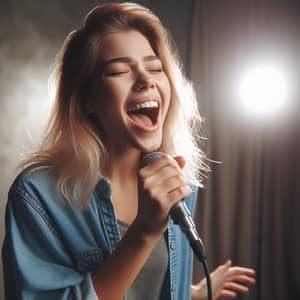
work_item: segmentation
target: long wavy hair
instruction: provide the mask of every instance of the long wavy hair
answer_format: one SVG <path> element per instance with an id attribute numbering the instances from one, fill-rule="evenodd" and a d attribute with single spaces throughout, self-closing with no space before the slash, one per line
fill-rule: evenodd
<path id="1" fill-rule="evenodd" d="M 174 155 L 182 154 L 186 159 L 186 166 L 184 170 L 189 180 L 195 184 L 199 184 L 207 168 L 205 161 L 205 156 L 198 143 L 202 125 L 192 84 L 185 77 L 175 44 L 172 40 L 171 35 L 152 11 L 138 4 L 130 3 L 111 3 L 97 6 L 88 13 L 81 28 L 70 33 L 66 39 L 58 56 L 55 72 L 56 89 L 55 100 L 41 145 L 40 149 L 24 162 L 21 166 L 31 166 L 35 168 L 48 167 L 52 168 L 57 176 L 57 188 L 68 202 L 81 208 L 87 207 L 93 189 L 104 169 L 104 163 L 109 158 L 109 154 L 95 127 L 87 106 L 91 97 L 91 85 L 98 71 L 100 61 L 101 47 L 104 37 L 109 33 L 122 30 L 137 30 L 147 38 L 156 54 L 160 59 L 171 86 L 171 100 L 163 130 L 163 140 L 159 151 Z"/>

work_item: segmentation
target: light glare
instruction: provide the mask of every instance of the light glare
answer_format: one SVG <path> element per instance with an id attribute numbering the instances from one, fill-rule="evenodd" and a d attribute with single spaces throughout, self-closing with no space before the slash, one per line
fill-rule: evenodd
<path id="1" fill-rule="evenodd" d="M 283 75 L 279 70 L 274 67 L 269 65 L 265 65 L 254 68 L 250 70 L 245 74 L 240 83 L 239 91 L 239 95 L 243 105 L 249 111 L 257 114 L 261 114 L 265 115 L 279 110 L 287 98 L 287 88 L 286 81 Z"/>

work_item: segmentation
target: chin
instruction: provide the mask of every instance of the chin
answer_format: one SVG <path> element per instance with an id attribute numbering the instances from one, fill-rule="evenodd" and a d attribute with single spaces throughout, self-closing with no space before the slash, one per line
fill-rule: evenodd
<path id="1" fill-rule="evenodd" d="M 161 146 L 161 140 L 157 141 L 153 141 L 153 139 L 149 141 L 140 141 L 137 146 L 139 150 L 146 153 L 150 153 L 159 150 Z"/>
<path id="2" fill-rule="evenodd" d="M 146 148 L 142 149 L 142 152 L 147 153 L 155 152 L 159 150 L 160 149 L 159 145 L 158 147 L 144 147 Z"/>

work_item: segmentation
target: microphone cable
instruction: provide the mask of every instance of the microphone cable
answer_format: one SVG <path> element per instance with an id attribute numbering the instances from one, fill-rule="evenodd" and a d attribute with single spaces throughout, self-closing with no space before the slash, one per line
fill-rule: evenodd
<path id="1" fill-rule="evenodd" d="M 179 225 L 182 230 L 185 234 L 194 253 L 194 254 L 202 264 L 204 271 L 206 279 L 207 287 L 207 299 L 212 300 L 212 291 L 211 280 L 207 263 L 207 257 L 205 247 L 196 229 L 194 222 L 190 213 L 183 200 L 178 201 L 171 209 L 170 214 L 175 224 Z"/>
<path id="2" fill-rule="evenodd" d="M 204 257 L 203 254 L 204 246 L 200 238 L 199 239 L 199 240 L 194 241 L 190 241 L 191 248 L 192 248 L 195 255 L 202 264 L 204 271 L 206 279 L 207 289 L 207 298 L 208 300 L 212 300 L 212 291 L 211 280 L 209 271 L 207 263 L 207 259 L 206 254 Z"/>

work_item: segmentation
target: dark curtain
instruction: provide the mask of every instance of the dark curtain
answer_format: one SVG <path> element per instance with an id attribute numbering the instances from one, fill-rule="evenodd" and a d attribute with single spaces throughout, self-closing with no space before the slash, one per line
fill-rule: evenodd
<path id="1" fill-rule="evenodd" d="M 209 265 L 211 270 L 229 258 L 236 264 L 255 268 L 257 273 L 257 286 L 246 296 L 239 299 L 295 299 L 300 299 L 300 278 L 299 265 L 300 240 L 298 230 L 300 224 L 299 203 L 300 190 L 298 182 L 300 173 L 299 155 L 300 151 L 299 92 L 298 84 L 299 76 L 300 13 L 297 1 L 252 1 L 194 1 L 189 73 L 196 86 L 200 110 L 204 117 L 208 140 L 206 146 L 208 157 L 219 162 L 210 162 L 211 172 L 205 182 L 205 189 L 200 191 L 196 218 L 199 230 L 207 247 Z M 293 84 L 286 109 L 274 116 L 256 119 L 239 111 L 237 98 L 234 92 L 240 69 L 262 58 L 266 60 L 272 58 L 274 62 L 283 63 Z M 200 278 L 202 274 L 200 266 L 195 264 L 195 280 Z"/>

